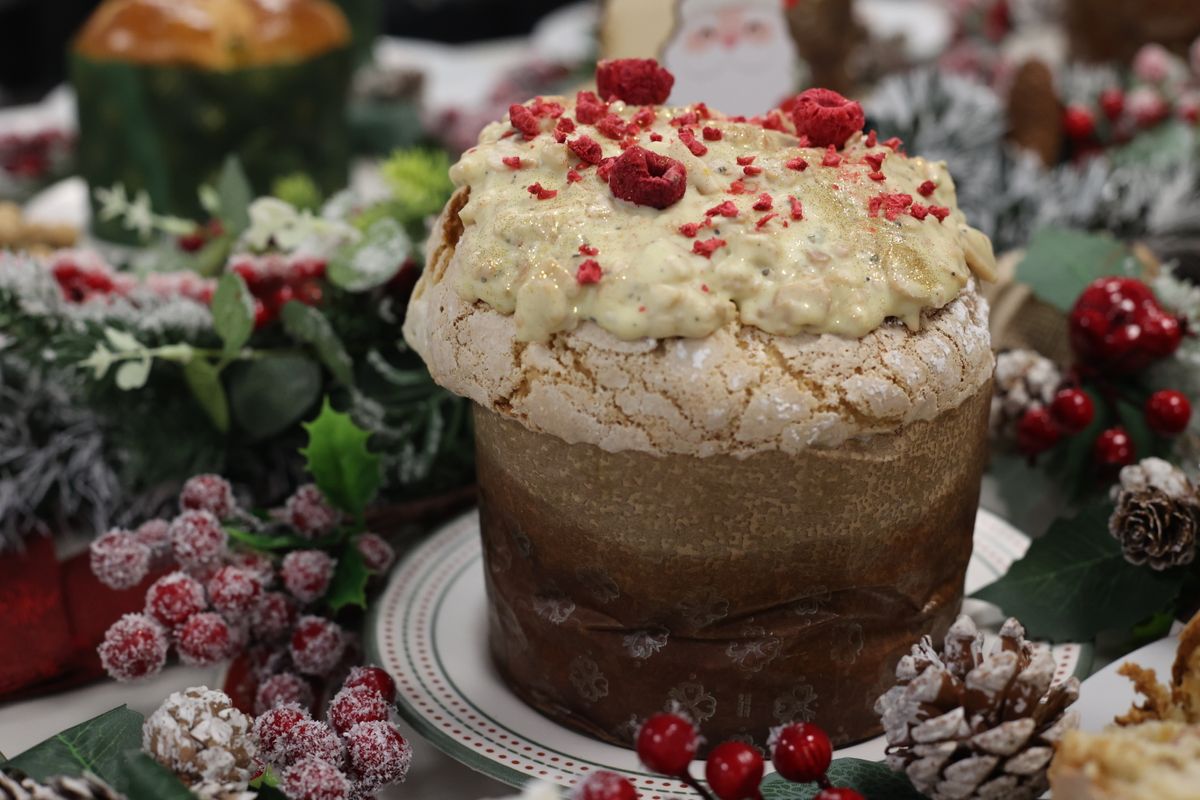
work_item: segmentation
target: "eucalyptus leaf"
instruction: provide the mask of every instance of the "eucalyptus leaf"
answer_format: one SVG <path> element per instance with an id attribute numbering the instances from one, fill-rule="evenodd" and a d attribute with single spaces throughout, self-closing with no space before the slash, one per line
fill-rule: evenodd
<path id="1" fill-rule="evenodd" d="M 1046 228 L 1034 234 L 1016 273 L 1017 280 L 1030 286 L 1038 298 L 1065 312 L 1071 309 L 1081 291 L 1095 279 L 1106 276 L 1129 274 L 1132 270 L 1130 252 L 1126 245 L 1106 234 L 1092 233 L 1066 229 Z"/>
<path id="2" fill-rule="evenodd" d="M 229 401 L 233 420 L 255 440 L 265 439 L 282 432 L 302 419 L 319 400 L 321 389 L 321 370 L 313 360 L 299 355 L 282 355 L 268 357 L 231 366 L 229 370 Z"/>
<path id="3" fill-rule="evenodd" d="M 204 410 L 216 429 L 223 434 L 229 432 L 230 418 L 228 399 L 220 379 L 220 371 L 206 359 L 194 358 L 185 365 L 184 370 L 185 379 L 195 398 Z"/>
<path id="4" fill-rule="evenodd" d="M 353 362 L 344 347 L 341 340 L 326 317 L 315 308 L 293 300 L 282 306 L 281 317 L 285 331 L 296 340 L 312 346 L 321 361 L 339 383 L 348 387 L 354 385 Z"/>
<path id="5" fill-rule="evenodd" d="M 369 433 L 358 427 L 348 415 L 334 410 L 327 397 L 316 420 L 304 426 L 309 435 L 309 444 L 300 451 L 307 461 L 307 467 L 325 497 L 335 506 L 355 516 L 360 516 L 378 491 L 381 481 L 380 458 L 368 450 Z"/>
<path id="6" fill-rule="evenodd" d="M 105 337 L 117 353 L 133 352 L 145 349 L 143 345 L 130 333 L 110 327 L 105 327 L 103 332 Z"/>
<path id="7" fill-rule="evenodd" d="M 886 764 L 851 758 L 842 758 L 833 761 L 827 773 L 827 777 L 833 786 L 855 789 L 868 800 L 922 800 L 923 796 L 914 789 L 906 777 L 891 770 Z M 763 781 L 761 790 L 764 800 L 810 800 L 821 790 L 813 783 L 800 784 L 788 782 L 779 773 L 773 773 Z"/>
<path id="8" fill-rule="evenodd" d="M 355 541 L 351 540 L 338 556 L 337 566 L 326 595 L 326 601 L 332 610 L 336 612 L 347 606 L 366 607 L 366 588 L 369 576 L 364 560 L 356 545 Z"/>
<path id="9" fill-rule="evenodd" d="M 230 156 L 225 162 L 217 182 L 216 190 L 219 203 L 220 217 L 224 228 L 234 238 L 250 226 L 249 207 L 254 198 L 253 190 L 239 160 L 234 156 Z"/>
<path id="10" fill-rule="evenodd" d="M 364 235 L 358 242 L 343 247 L 330 259 L 327 270 L 327 278 L 335 285 L 352 292 L 362 292 L 382 285 L 394 277 L 402 265 L 414 253 L 411 240 L 400 224 L 392 218 L 384 218 L 376 221 L 368 227 Z"/>
<path id="11" fill-rule="evenodd" d="M 127 391 L 142 388 L 147 382 L 153 360 L 148 356 L 136 359 L 124 361 L 117 369 L 115 376 L 115 381 L 119 389 Z"/>
<path id="12" fill-rule="evenodd" d="M 219 279 L 212 301 L 212 310 L 214 327 L 224 343 L 224 352 L 228 355 L 236 354 L 248 341 L 253 331 L 254 323 L 254 309 L 252 297 L 242 277 L 234 272 L 227 272 Z"/>
<path id="13" fill-rule="evenodd" d="M 123 793 L 127 786 L 124 776 L 124 753 L 141 747 L 143 716 L 124 706 L 120 706 L 85 722 L 61 732 L 10 760 L 6 765 L 20 770 L 36 780 L 43 782 L 55 776 L 78 776 L 88 770 Z"/>

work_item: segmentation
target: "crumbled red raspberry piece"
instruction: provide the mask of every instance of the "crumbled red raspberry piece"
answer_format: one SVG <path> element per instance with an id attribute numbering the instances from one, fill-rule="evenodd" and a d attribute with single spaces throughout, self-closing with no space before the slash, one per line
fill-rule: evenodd
<path id="1" fill-rule="evenodd" d="M 565 116 L 560 118 L 556 124 L 555 129 L 556 133 L 568 134 L 574 132 L 576 128 L 575 122 L 570 118 Z"/>
<path id="2" fill-rule="evenodd" d="M 336 766 L 322 759 L 314 757 L 306 757 L 288 767 L 279 778 L 281 789 L 289 800 L 351 800 L 355 795 L 354 785 L 348 777 Z"/>
<path id="3" fill-rule="evenodd" d="M 316 539 L 332 531 L 341 519 L 339 513 L 331 507 L 318 487 L 314 483 L 300 486 L 286 502 L 284 514 L 285 519 L 305 538 Z"/>
<path id="4" fill-rule="evenodd" d="M 790 213 L 791 219 L 796 221 L 803 220 L 803 207 L 801 201 L 794 196 L 789 196 Z"/>
<path id="5" fill-rule="evenodd" d="M 581 285 L 597 284 L 602 278 L 602 269 L 599 263 L 593 259 L 587 259 L 578 266 L 576 274 L 576 281 Z"/>
<path id="6" fill-rule="evenodd" d="M 537 116 L 528 108 L 519 104 L 514 104 L 509 107 L 510 122 L 515 129 L 522 133 L 526 140 L 535 138 L 541 131 L 541 126 Z"/>
<path id="7" fill-rule="evenodd" d="M 758 175 L 762 173 L 763 169 L 761 167 L 753 165 L 750 165 L 743 167 L 743 172 L 748 176 L 753 177 Z"/>
<path id="8" fill-rule="evenodd" d="M 172 548 L 176 561 L 187 571 L 199 571 L 213 567 L 220 562 L 227 550 L 227 536 L 217 517 L 209 512 L 201 510 L 190 510 L 182 513 L 171 522 L 169 529 L 172 542 Z"/>
<path id="9" fill-rule="evenodd" d="M 313 689 L 307 680 L 293 673 L 283 672 L 268 677 L 259 684 L 255 697 L 255 712 L 258 716 L 278 706 L 295 705 L 305 709 L 311 709 L 315 699 Z"/>
<path id="10" fill-rule="evenodd" d="M 883 141 L 882 144 L 895 152 L 899 150 L 903 143 L 899 137 L 892 137 Z"/>
<path id="11" fill-rule="evenodd" d="M 289 649 L 293 662 L 301 673 L 318 676 L 327 674 L 335 668 L 343 655 L 347 643 L 344 632 L 337 624 L 324 618 L 310 615 L 299 619 L 291 637 Z"/>
<path id="12" fill-rule="evenodd" d="M 576 99 L 576 121 L 582 124 L 593 124 L 604 116 L 608 110 L 608 104 L 603 102 L 592 91 L 578 91 Z"/>
<path id="13" fill-rule="evenodd" d="M 585 134 L 567 142 L 568 149 L 583 161 L 589 164 L 599 164 L 602 159 L 602 149 L 600 144 L 590 137 Z"/>
<path id="14" fill-rule="evenodd" d="M 599 254 L 599 249 L 586 243 L 580 245 L 578 249 L 579 253 L 586 256 L 595 256 Z"/>
<path id="15" fill-rule="evenodd" d="M 698 240 L 693 243 L 693 253 L 700 255 L 706 258 L 711 258 L 712 254 L 718 249 L 727 245 L 727 241 L 717 237 L 713 237 L 706 240 Z"/>
<path id="16" fill-rule="evenodd" d="M 663 141 L 663 135 L 657 132 L 650 132 L 649 137 L 650 141 L 655 142 L 659 142 Z"/>
<path id="17" fill-rule="evenodd" d="M 305 718 L 295 722 L 282 742 L 282 763 L 292 764 L 311 756 L 321 759 L 335 765 L 340 766 L 345 762 L 345 746 L 334 730 L 327 723 L 309 718 Z"/>
<path id="18" fill-rule="evenodd" d="M 732 218 L 738 216 L 738 209 L 736 205 L 733 201 L 727 200 L 709 209 L 705 212 L 706 216 L 710 217 L 718 215 Z"/>
<path id="19" fill-rule="evenodd" d="M 757 200 L 752 207 L 755 211 L 768 211 L 772 209 L 773 205 L 773 199 L 769 193 L 763 193 L 759 195 Z"/>
<path id="20" fill-rule="evenodd" d="M 678 132 L 678 136 L 680 140 L 689 150 L 694 155 L 698 157 L 705 155 L 708 151 L 707 146 L 695 138 L 694 132 L 688 128 L 681 128 Z"/>
<path id="21" fill-rule="evenodd" d="M 787 168 L 797 171 L 804 171 L 809 165 L 807 161 L 803 158 L 798 156 L 787 161 L 785 165 Z"/>
<path id="22" fill-rule="evenodd" d="M 863 156 L 864 162 L 868 164 L 872 169 L 874 171 L 881 171 L 883 161 L 884 161 L 887 154 L 885 153 L 869 153 Z"/>
<path id="23" fill-rule="evenodd" d="M 173 628 L 183 623 L 192 616 L 205 610 L 207 608 L 204 587 L 200 582 L 183 572 L 177 571 L 160 578 L 152 584 L 146 592 L 144 612 L 168 628 Z"/>
<path id="24" fill-rule="evenodd" d="M 121 590 L 130 588 L 141 582 L 149 572 L 152 550 L 131 532 L 115 528 L 94 540 L 90 546 L 90 566 L 92 572 L 100 582 L 112 589 Z"/>
<path id="25" fill-rule="evenodd" d="M 654 59 L 616 59 L 599 61 L 596 71 L 597 90 L 604 100 L 617 99 L 633 105 L 658 105 L 666 102 L 674 82 L 674 76 Z"/>
<path id="26" fill-rule="evenodd" d="M 302 721 L 310 719 L 309 712 L 296 703 L 272 707 L 260 713 L 254 721 L 253 732 L 258 744 L 258 756 L 268 763 L 279 764 L 285 762 L 284 750 L 286 741 L 295 726 Z"/>
<path id="27" fill-rule="evenodd" d="M 624 152 L 613 164 L 609 178 L 609 185 L 614 195 L 623 200 L 660 209 L 667 208 L 682 198 L 686 190 L 687 180 L 686 167 L 678 161 L 639 147 L 632 147 Z"/>
<path id="28" fill-rule="evenodd" d="M 917 192 L 921 195 L 927 197 L 931 195 L 937 188 L 936 184 L 931 180 L 926 180 L 917 188 Z"/>
<path id="29" fill-rule="evenodd" d="M 701 288 L 702 292 L 707 293 L 711 292 L 710 291 L 710 287 L 706 284 L 701 284 Z"/>
<path id="30" fill-rule="evenodd" d="M 929 213 L 933 216 L 937 218 L 939 222 L 943 222 L 950 213 L 949 207 L 932 205 L 929 208 Z"/>
<path id="31" fill-rule="evenodd" d="M 756 221 L 755 225 L 756 229 L 761 229 L 769 223 L 771 219 L 778 217 L 777 213 L 772 212 L 765 215 Z"/>
<path id="32" fill-rule="evenodd" d="M 866 147 L 871 148 L 877 146 L 877 132 L 873 129 L 868 132 L 865 138 L 864 143 Z"/>
<path id="33" fill-rule="evenodd" d="M 611 175 L 617 161 L 617 157 L 610 156 L 602 159 L 597 168 L 597 177 L 604 182 L 609 182 Z"/>
<path id="34" fill-rule="evenodd" d="M 679 232 L 684 236 L 688 238 L 695 238 L 702 226 L 700 223 L 685 223 L 679 227 Z"/>
<path id="35" fill-rule="evenodd" d="M 720 129 L 710 126 L 705 126 L 702 130 L 702 136 L 707 141 L 717 141 L 722 139 L 723 135 Z"/>
<path id="36" fill-rule="evenodd" d="M 583 177 L 581 173 L 574 169 L 569 169 L 566 177 L 568 184 L 582 181 Z"/>
<path id="37" fill-rule="evenodd" d="M 374 791 L 383 786 L 403 781 L 408 771 L 412 756 L 411 746 L 390 723 L 382 721 L 367 721 L 356 725 L 346 732 L 345 737 L 351 771 L 369 791 Z"/>
<path id="38" fill-rule="evenodd" d="M 877 217 L 881 210 L 888 221 L 895 221 L 912 203 L 912 196 L 904 193 L 886 193 L 870 198 L 868 206 L 868 212 L 870 217 Z"/>
<path id="39" fill-rule="evenodd" d="M 623 139 L 619 142 L 619 146 L 622 151 L 626 150 L 636 145 L 637 141 L 636 137 L 630 137 Z"/>
<path id="40" fill-rule="evenodd" d="M 169 531 L 169 521 L 162 519 L 151 519 L 141 524 L 134 533 L 135 538 L 140 542 L 150 548 L 152 561 L 159 560 L 170 554 L 171 550 L 171 541 Z"/>
<path id="41" fill-rule="evenodd" d="M 223 566 L 207 582 L 207 588 L 210 601 L 214 609 L 229 618 L 239 618 L 250 613 L 257 604 L 263 592 L 263 588 L 256 575 L 247 570 L 232 566 Z"/>
<path id="42" fill-rule="evenodd" d="M 736 157 L 736 161 L 739 166 L 744 166 L 752 164 L 755 160 L 756 156 L 740 156 Z"/>
<path id="43" fill-rule="evenodd" d="M 615 140 L 621 139 L 625 135 L 626 127 L 625 121 L 620 117 L 614 114 L 607 114 L 596 122 L 595 126 L 598 131 L 606 137 Z"/>
<path id="44" fill-rule="evenodd" d="M 389 673 L 380 667 L 371 665 L 353 667 L 343 685 L 344 688 L 367 687 L 378 693 L 388 704 L 395 702 L 396 692 L 396 686 L 395 682 Z"/>
<path id="45" fill-rule="evenodd" d="M 560 103 L 553 101 L 548 101 L 538 95 L 530 105 L 530 110 L 535 116 L 539 117 L 560 118 L 564 111 L 564 107 Z"/>
<path id="46" fill-rule="evenodd" d="M 213 474 L 205 474 L 192 477 L 184 484 L 180 497 L 181 510 L 208 510 L 220 519 L 228 519 L 237 508 L 231 484 L 221 476 Z"/>
<path id="47" fill-rule="evenodd" d="M 748 190 L 743 180 L 739 178 L 734 180 L 731 184 L 729 190 L 730 194 L 738 195 L 746 193 Z"/>
<path id="48" fill-rule="evenodd" d="M 553 133 L 554 140 L 560 144 L 564 143 L 568 137 L 567 133 L 556 128 Z"/>
<path id="49" fill-rule="evenodd" d="M 795 106 L 792 111 L 793 120 L 798 134 L 806 135 L 815 146 L 841 148 L 849 137 L 863 128 L 865 116 L 861 105 L 831 90 L 815 88 L 801 93 L 795 100 Z"/>
<path id="50" fill-rule="evenodd" d="M 144 614 L 126 614 L 108 629 L 98 651 L 102 666 L 111 678 L 123 682 L 132 681 L 158 673 L 165 664 L 169 645 L 166 630 L 149 616 Z"/>
<path id="51" fill-rule="evenodd" d="M 369 721 L 388 721 L 390 705 L 380 694 L 370 687 L 359 686 L 357 687 L 343 687 L 330 702 L 327 711 L 327 719 L 337 733 L 343 735 L 356 724 Z"/>
<path id="52" fill-rule="evenodd" d="M 544 187 L 538 182 L 527 187 L 527 191 L 539 201 L 551 199 L 557 196 L 557 190 L 548 189 Z"/>
<path id="53" fill-rule="evenodd" d="M 522 159 L 518 156 L 510 156 L 502 158 L 502 163 L 509 168 L 516 170 L 522 168 Z"/>
<path id="54" fill-rule="evenodd" d="M 836 151 L 836 149 L 833 145 L 829 145 L 822 159 L 821 165 L 824 167 L 836 167 L 840 165 L 842 158 Z"/>
<path id="55" fill-rule="evenodd" d="M 251 616 L 252 631 L 256 639 L 267 641 L 277 640 L 289 634 L 296 617 L 296 604 L 289 596 L 281 592 L 268 592 L 262 598 Z"/>
<path id="56" fill-rule="evenodd" d="M 302 603 L 312 603 L 324 595 L 333 577 L 336 561 L 328 554 L 321 550 L 296 550 L 287 554 L 281 563 L 280 574 L 284 585 L 293 596 Z"/>
<path id="57" fill-rule="evenodd" d="M 929 213 L 929 209 L 926 205 L 916 202 L 914 202 L 909 209 L 910 215 L 920 221 L 923 221 Z"/>
<path id="58" fill-rule="evenodd" d="M 214 612 L 203 612 L 190 617 L 176 632 L 176 647 L 182 660 L 186 663 L 195 666 L 205 666 L 217 663 L 232 655 L 236 643 L 234 633 L 224 618 Z"/>
<path id="59" fill-rule="evenodd" d="M 671 119 L 669 124 L 675 127 L 689 127 L 697 125 L 700 120 L 699 115 L 694 111 L 688 111 L 681 115 Z"/>
<path id="60" fill-rule="evenodd" d="M 886 177 L 884 173 L 878 171 L 868 172 L 868 176 L 871 180 L 879 182 L 886 180 Z"/>
<path id="61" fill-rule="evenodd" d="M 642 128 L 648 128 L 655 122 L 656 116 L 654 109 L 647 107 L 639 109 L 633 116 L 631 121 Z"/>

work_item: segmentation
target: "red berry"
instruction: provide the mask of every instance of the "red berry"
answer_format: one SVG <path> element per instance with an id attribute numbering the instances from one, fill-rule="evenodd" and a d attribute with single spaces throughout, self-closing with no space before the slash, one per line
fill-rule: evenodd
<path id="1" fill-rule="evenodd" d="M 228 560 L 229 565 L 240 568 L 252 574 L 264 589 L 268 588 L 275 582 L 275 565 L 271 558 L 263 553 L 255 551 L 241 551 L 233 554 Z"/>
<path id="2" fill-rule="evenodd" d="M 813 88 L 800 93 L 795 99 L 792 114 L 798 136 L 807 136 L 812 146 L 824 148 L 830 146 L 841 148 L 849 137 L 862 129 L 865 123 L 865 116 L 861 105 L 829 89 Z"/>
<path id="3" fill-rule="evenodd" d="M 294 299 L 306 305 L 313 306 L 318 306 L 323 302 L 324 296 L 324 291 L 322 286 L 318 281 L 312 280 L 306 280 L 295 285 L 294 290 Z"/>
<path id="4" fill-rule="evenodd" d="M 597 92 L 604 101 L 619 100 L 632 105 L 659 105 L 667 101 L 674 83 L 674 76 L 654 59 L 617 59 L 599 61 L 596 71 Z"/>
<path id="5" fill-rule="evenodd" d="M 1055 421 L 1065 431 L 1072 434 L 1079 433 L 1088 427 L 1093 420 L 1095 411 L 1093 402 L 1087 393 L 1079 389 L 1067 388 L 1059 391 L 1051 403 L 1050 412 Z"/>
<path id="6" fill-rule="evenodd" d="M 1040 406 L 1027 409 L 1017 424 L 1016 435 L 1018 449 L 1027 456 L 1035 456 L 1053 447 L 1061 438 L 1063 430 L 1048 410 Z"/>
<path id="7" fill-rule="evenodd" d="M 625 151 L 613 163 L 608 180 L 613 195 L 626 201 L 659 209 L 664 209 L 679 201 L 685 193 L 687 184 L 687 170 L 683 163 L 634 145 Z"/>
<path id="8" fill-rule="evenodd" d="M 94 540 L 90 546 L 90 566 L 93 573 L 100 582 L 112 589 L 121 590 L 131 588 L 141 582 L 148 574 L 152 553 L 150 548 L 129 531 L 114 529 Z"/>
<path id="9" fill-rule="evenodd" d="M 338 523 L 339 515 L 328 503 L 318 487 L 314 483 L 299 487 L 287 501 L 284 513 L 286 520 L 304 537 L 314 539 L 329 533 Z"/>
<path id="10" fill-rule="evenodd" d="M 145 613 L 151 616 L 168 628 L 174 628 L 184 623 L 191 617 L 205 610 L 206 605 L 204 588 L 199 581 L 180 571 L 176 571 L 157 580 L 149 588 L 146 594 Z"/>
<path id="11" fill-rule="evenodd" d="M 137 528 L 133 535 L 151 550 L 152 560 L 156 560 L 168 556 L 171 551 L 171 541 L 169 533 L 169 522 L 162 519 L 153 519 L 145 522 Z"/>
<path id="12" fill-rule="evenodd" d="M 816 782 L 824 777 L 832 761 L 832 745 L 828 737 L 822 729 L 809 723 L 799 722 L 775 729 L 771 736 L 772 759 L 777 771 L 788 781 L 800 783 Z"/>
<path id="13" fill-rule="evenodd" d="M 1143 349 L 1154 358 L 1164 358 L 1174 353 L 1181 343 L 1183 331 L 1178 319 L 1166 313 L 1149 313 L 1141 320 Z"/>
<path id="14" fill-rule="evenodd" d="M 342 741 L 328 725 L 321 721 L 305 718 L 295 723 L 282 743 L 283 763 L 291 764 L 301 760 L 308 756 L 314 756 L 339 767 L 345 763 L 345 747 Z"/>
<path id="15" fill-rule="evenodd" d="M 1113 427 L 1101 432 L 1094 445 L 1093 454 L 1094 459 L 1098 466 L 1109 469 L 1132 464 L 1135 459 L 1135 449 L 1132 441 L 1125 429 L 1121 427 Z"/>
<path id="16" fill-rule="evenodd" d="M 189 510 L 183 512 L 171 522 L 169 529 L 174 557 L 184 569 L 190 571 L 200 571 L 218 565 L 227 551 L 227 536 L 218 518 L 210 512 L 202 510 Z"/>
<path id="17" fill-rule="evenodd" d="M 295 603 L 289 596 L 281 592 L 267 592 L 251 615 L 251 629 L 255 637 L 268 641 L 276 640 L 285 636 L 291 631 L 297 612 Z"/>
<path id="18" fill-rule="evenodd" d="M 311 709 L 315 699 L 312 687 L 306 680 L 292 673 L 283 672 L 271 676 L 260 683 L 255 696 L 255 712 L 260 715 L 275 707 L 293 704 L 305 709 Z"/>
<path id="19" fill-rule="evenodd" d="M 234 633 L 225 619 L 218 614 L 210 612 L 204 612 L 192 616 L 178 630 L 176 636 L 176 647 L 182 660 L 189 665 L 204 666 L 217 663 L 232 655 L 236 643 Z"/>
<path id="20" fill-rule="evenodd" d="M 191 509 L 209 511 L 220 519 L 228 519 L 237 508 L 234 498 L 231 484 L 219 475 L 204 474 L 192 477 L 185 483 L 180 496 L 180 505 L 183 510 Z"/>
<path id="21" fill-rule="evenodd" d="M 385 785 L 403 781 L 408 771 L 412 756 L 411 746 L 390 723 L 382 721 L 368 721 L 357 724 L 348 730 L 344 735 L 352 774 L 370 791 L 374 791 Z"/>
<path id="22" fill-rule="evenodd" d="M 1161 308 L 1149 287 L 1134 278 L 1109 277 L 1096 280 L 1083 290 L 1073 307 L 1069 317 L 1070 342 L 1077 357 L 1085 364 L 1096 370 L 1115 375 L 1130 374 L 1142 370 L 1155 360 L 1171 354 L 1178 345 L 1181 334 L 1178 322 Z"/>
<path id="23" fill-rule="evenodd" d="M 210 601 L 214 609 L 232 619 L 240 618 L 250 613 L 256 606 L 263 592 L 263 588 L 257 576 L 247 570 L 232 566 L 226 566 L 219 569 L 210 579 L 207 584 Z"/>
<path id="24" fill-rule="evenodd" d="M 573 796 L 573 800 L 638 800 L 638 795 L 636 789 L 627 779 L 612 772 L 600 771 L 591 774 L 578 788 Z"/>
<path id="25" fill-rule="evenodd" d="M 290 553 L 285 557 L 281 565 L 280 574 L 284 585 L 293 596 L 302 603 L 311 603 L 325 594 L 333 577 L 336 561 L 322 550 L 298 550 Z"/>
<path id="26" fill-rule="evenodd" d="M 318 757 L 308 757 L 298 761 L 286 769 L 280 777 L 280 784 L 288 800 L 350 800 L 354 795 L 354 787 L 348 777 L 334 765 Z"/>
<path id="27" fill-rule="evenodd" d="M 1186 429 L 1190 420 L 1191 412 L 1190 402 L 1184 394 L 1175 390 L 1160 390 L 1152 394 L 1148 399 L 1145 406 L 1145 416 L 1148 424 L 1153 431 L 1162 435 L 1177 435 Z"/>
<path id="28" fill-rule="evenodd" d="M 661 713 L 649 718 L 642 726 L 638 733 L 636 749 L 640 759 L 651 771 L 672 777 L 684 776 L 699 747 L 699 739 L 696 729 L 689 721 L 675 714 Z"/>
<path id="29" fill-rule="evenodd" d="M 812 800 L 866 800 L 866 798 L 855 790 L 848 788 L 831 787 L 821 790 Z"/>
<path id="30" fill-rule="evenodd" d="M 330 724 L 339 734 L 344 734 L 355 725 L 361 722 L 376 721 L 388 721 L 390 706 L 373 688 L 366 686 L 342 688 L 330 703 L 327 712 L 327 717 Z"/>
<path id="31" fill-rule="evenodd" d="M 362 557 L 368 570 L 375 573 L 385 573 L 395 561 L 395 551 L 381 536 L 369 532 L 360 535 L 355 542 L 356 547 Z"/>
<path id="32" fill-rule="evenodd" d="M 253 731 L 259 746 L 259 756 L 269 763 L 284 763 L 284 747 L 287 739 L 295 725 L 310 718 L 308 712 L 296 703 L 271 708 L 260 714 L 255 721 Z"/>
<path id="33" fill-rule="evenodd" d="M 290 641 L 289 649 L 294 663 L 299 671 L 305 674 L 319 676 L 327 674 L 335 668 L 343 655 L 346 645 L 345 635 L 340 627 L 332 621 L 316 616 L 305 616 L 298 621 Z"/>
<path id="34" fill-rule="evenodd" d="M 107 673 L 116 680 L 126 682 L 157 674 L 165 664 L 169 645 L 166 630 L 152 618 L 143 614 L 126 614 L 107 630 L 103 641 L 98 648 L 101 663 Z"/>
<path id="35" fill-rule="evenodd" d="M 1063 113 L 1063 130 L 1067 137 L 1076 141 L 1088 139 L 1092 136 L 1095 130 L 1095 121 L 1090 110 L 1080 106 L 1068 106 Z"/>
<path id="36" fill-rule="evenodd" d="M 719 800 L 744 800 L 760 798 L 759 788 L 763 777 L 764 759 L 757 749 L 744 743 L 731 741 L 720 744 L 709 754 L 706 766 L 706 779 L 710 787 Z"/>
<path id="37" fill-rule="evenodd" d="M 377 666 L 358 666 L 351 669 L 350 673 L 343 685 L 343 688 L 368 687 L 390 704 L 394 702 L 396 697 L 396 684 L 392 677 L 383 669 Z"/>
<path id="38" fill-rule="evenodd" d="M 1125 102 L 1124 94 L 1120 88 L 1109 88 L 1102 91 L 1099 96 L 1099 103 L 1102 110 L 1106 117 L 1110 120 L 1116 120 L 1121 114 L 1124 108 Z"/>

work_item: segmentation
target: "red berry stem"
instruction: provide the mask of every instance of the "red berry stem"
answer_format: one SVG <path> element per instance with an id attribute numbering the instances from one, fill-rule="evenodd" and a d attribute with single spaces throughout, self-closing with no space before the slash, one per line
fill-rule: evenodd
<path id="1" fill-rule="evenodd" d="M 688 773 L 678 776 L 681 781 L 695 791 L 705 800 L 714 800 L 713 796 L 703 787 L 699 781 Z"/>

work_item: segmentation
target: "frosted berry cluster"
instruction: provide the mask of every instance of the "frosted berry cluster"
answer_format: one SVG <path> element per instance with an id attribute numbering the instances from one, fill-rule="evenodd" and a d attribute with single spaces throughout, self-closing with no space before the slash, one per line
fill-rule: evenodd
<path id="1" fill-rule="evenodd" d="M 253 299 L 256 327 L 262 327 L 276 320 L 283 306 L 293 300 L 309 305 L 320 305 L 324 298 L 323 282 L 327 265 L 323 259 L 279 253 L 272 253 L 260 256 L 247 255 L 234 257 L 229 269 L 242 277 Z"/>
<path id="2" fill-rule="evenodd" d="M 394 679 L 378 666 L 354 668 L 340 690 L 329 703 L 326 720 L 314 719 L 308 709 L 295 702 L 282 702 L 261 712 L 253 725 L 260 758 L 277 773 L 281 790 L 292 800 L 345 800 L 371 796 L 384 787 L 404 780 L 412 758 L 411 747 L 392 723 L 391 711 L 396 691 Z"/>

